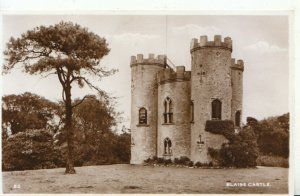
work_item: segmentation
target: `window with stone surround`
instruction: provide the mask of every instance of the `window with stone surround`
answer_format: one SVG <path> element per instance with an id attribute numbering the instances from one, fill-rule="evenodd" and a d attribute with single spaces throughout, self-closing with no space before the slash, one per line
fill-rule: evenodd
<path id="1" fill-rule="evenodd" d="M 237 111 L 235 114 L 235 126 L 240 127 L 241 115 L 241 111 Z"/>
<path id="2" fill-rule="evenodd" d="M 218 99 L 216 99 L 212 101 L 212 120 L 221 120 L 222 106 L 222 102 Z"/>
<path id="3" fill-rule="evenodd" d="M 164 123 L 167 124 L 173 123 L 173 104 L 172 100 L 168 97 L 167 97 L 164 102 Z"/>
<path id="4" fill-rule="evenodd" d="M 172 148 L 171 150 L 172 144 L 171 140 L 170 140 L 168 137 L 164 139 L 164 155 L 171 155 L 172 153 Z"/>
<path id="5" fill-rule="evenodd" d="M 139 109 L 139 124 L 142 125 L 146 125 L 147 123 L 147 110 L 143 107 Z"/>

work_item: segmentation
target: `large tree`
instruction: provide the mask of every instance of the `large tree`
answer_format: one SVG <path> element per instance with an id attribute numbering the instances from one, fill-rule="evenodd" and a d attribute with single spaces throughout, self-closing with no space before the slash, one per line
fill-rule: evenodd
<path id="1" fill-rule="evenodd" d="M 53 26 L 52 25 L 47 27 L 43 26 L 37 27 L 22 34 L 21 37 L 16 39 L 12 37 L 7 44 L 7 48 L 4 53 L 6 57 L 6 64 L 4 64 L 4 73 L 8 73 L 12 69 L 17 66 L 21 66 L 26 73 L 33 75 L 41 75 L 45 77 L 51 74 L 56 74 L 62 88 L 62 98 L 64 103 L 65 109 L 64 129 L 67 134 L 68 152 L 65 173 L 71 174 L 76 173 L 74 167 L 74 133 L 72 119 L 73 108 L 82 102 L 85 98 L 73 105 L 72 102 L 72 87 L 75 83 L 81 87 L 85 84 L 94 89 L 104 96 L 107 95 L 100 89 L 91 83 L 88 76 L 95 76 L 99 78 L 113 74 L 115 70 L 110 70 L 100 65 L 100 60 L 109 53 L 109 49 L 105 39 L 76 24 L 69 22 L 61 22 Z"/>

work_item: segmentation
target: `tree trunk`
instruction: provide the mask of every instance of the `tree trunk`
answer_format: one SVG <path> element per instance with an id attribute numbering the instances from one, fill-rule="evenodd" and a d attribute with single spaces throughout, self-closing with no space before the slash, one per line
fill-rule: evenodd
<path id="1" fill-rule="evenodd" d="M 67 131 L 67 142 L 68 146 L 67 155 L 66 167 L 65 174 L 75 174 L 76 172 L 74 168 L 74 134 L 72 120 L 72 106 L 71 91 L 71 87 L 72 86 L 68 85 L 65 90 L 66 99 L 65 108 L 66 116 L 65 127 L 65 131 Z"/>

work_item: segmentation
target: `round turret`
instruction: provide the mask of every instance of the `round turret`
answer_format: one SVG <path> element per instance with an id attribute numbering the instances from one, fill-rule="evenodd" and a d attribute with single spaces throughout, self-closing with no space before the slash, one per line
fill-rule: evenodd
<path id="1" fill-rule="evenodd" d="M 157 133 L 157 74 L 166 67 L 166 55 L 159 55 L 156 59 L 153 54 L 150 54 L 148 59 L 144 59 L 142 54 L 138 54 L 137 57 L 132 56 L 130 65 L 131 69 L 131 160 L 131 164 L 142 164 L 147 158 L 151 158 L 156 155 L 157 147 L 156 149 Z"/>
<path id="2" fill-rule="evenodd" d="M 237 62 L 235 62 L 235 59 L 231 59 L 231 69 L 232 89 L 232 117 L 231 117 L 237 129 L 241 127 L 242 111 L 243 87 L 243 80 L 244 62 L 241 60 L 237 60 Z"/>
<path id="3" fill-rule="evenodd" d="M 231 120 L 231 100 L 232 96 L 231 79 L 231 61 L 232 43 L 231 38 L 226 37 L 222 43 L 221 35 L 216 35 L 213 41 L 208 41 L 206 36 L 200 36 L 200 42 L 196 39 L 192 40 L 190 51 L 191 51 L 192 61 L 191 90 L 191 99 L 194 104 L 194 122 L 191 126 L 191 161 L 209 162 L 211 160 L 207 153 L 208 146 L 209 147 L 219 148 L 226 140 L 224 136 L 210 133 L 205 131 L 205 125 L 207 120 Z"/>

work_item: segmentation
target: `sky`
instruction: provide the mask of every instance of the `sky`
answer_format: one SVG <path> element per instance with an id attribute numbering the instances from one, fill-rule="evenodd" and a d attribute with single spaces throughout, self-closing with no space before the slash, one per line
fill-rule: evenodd
<path id="1" fill-rule="evenodd" d="M 244 66 L 243 123 L 248 115 L 259 119 L 263 119 L 271 116 L 280 115 L 289 111 L 289 26 L 288 17 L 283 15 L 278 16 L 272 15 L 219 15 L 170 15 L 166 16 L 162 15 L 64 15 L 3 15 L 2 45 L 3 49 L 11 36 L 16 38 L 28 30 L 41 25 L 47 26 L 55 24 L 61 21 L 71 21 L 87 28 L 91 31 L 106 39 L 111 50 L 109 54 L 102 59 L 101 64 L 109 68 L 115 68 L 120 71 L 112 76 L 94 81 L 94 83 L 114 96 L 118 97 L 116 106 L 118 111 L 122 112 L 123 121 L 121 124 L 129 128 L 130 118 L 130 55 L 143 54 L 147 57 L 149 53 L 160 54 L 165 54 L 176 66 L 183 65 L 190 71 L 191 59 L 189 49 L 191 38 L 198 38 L 202 35 L 208 35 L 208 40 L 213 40 L 213 36 L 217 34 L 223 37 L 230 36 L 233 41 L 233 47 L 232 58 L 244 60 Z M 15 69 L 10 74 L 2 76 L 2 95 L 13 94 L 20 94 L 27 91 L 32 92 L 54 101 L 61 100 L 61 87 L 56 77 L 52 76 L 46 77 L 26 75 L 19 69 Z M 73 97 L 82 97 L 86 94 L 96 92 L 88 88 L 80 89 L 74 88 Z"/>

